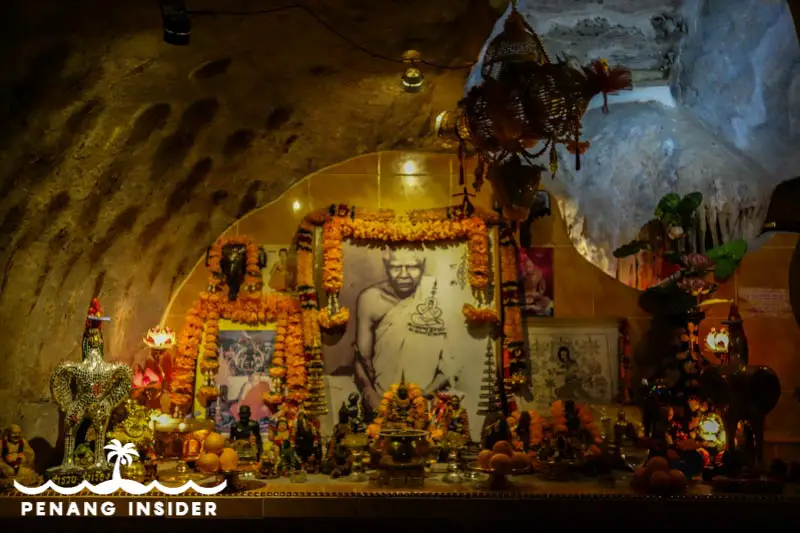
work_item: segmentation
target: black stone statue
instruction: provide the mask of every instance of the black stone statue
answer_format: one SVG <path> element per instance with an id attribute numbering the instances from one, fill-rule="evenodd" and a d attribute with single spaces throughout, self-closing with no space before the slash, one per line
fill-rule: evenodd
<path id="1" fill-rule="evenodd" d="M 239 420 L 232 424 L 230 432 L 231 441 L 243 440 L 254 442 L 257 452 L 257 458 L 261 457 L 263 448 L 259 424 L 251 419 L 251 411 L 250 407 L 246 405 L 239 406 Z"/>
<path id="2" fill-rule="evenodd" d="M 295 451 L 301 463 L 308 470 L 314 472 L 321 461 L 321 450 L 317 430 L 302 411 L 298 415 L 295 428 L 295 439 L 294 443 Z"/>
<path id="3" fill-rule="evenodd" d="M 362 433 L 367 430 L 364 421 L 364 413 L 362 408 L 361 399 L 358 393 L 354 392 L 349 394 L 348 399 L 347 408 L 348 419 L 353 433 Z"/>
<path id="4" fill-rule="evenodd" d="M 229 288 L 229 301 L 235 301 L 246 276 L 247 268 L 247 249 L 245 245 L 241 244 L 227 244 L 222 247 L 220 264 L 221 274 Z M 261 270 L 267 266 L 267 259 L 266 252 L 261 246 L 258 251 L 258 266 Z"/>

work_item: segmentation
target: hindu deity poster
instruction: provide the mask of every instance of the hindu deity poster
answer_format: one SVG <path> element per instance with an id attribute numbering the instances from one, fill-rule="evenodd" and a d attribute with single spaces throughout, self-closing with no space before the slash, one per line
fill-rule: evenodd
<path id="1" fill-rule="evenodd" d="M 263 293 L 288 292 L 293 291 L 296 285 L 293 266 L 295 262 L 294 259 L 293 247 L 289 244 L 277 245 L 271 244 L 262 246 L 267 256 L 267 265 L 262 271 Z"/>
<path id="2" fill-rule="evenodd" d="M 522 308 L 525 315 L 532 316 L 554 316 L 554 276 L 553 259 L 554 255 L 553 248 L 547 247 L 520 248 L 520 284 Z"/>
<path id="3" fill-rule="evenodd" d="M 405 245 L 369 245 L 345 241 L 343 248 L 344 285 L 339 298 L 340 304 L 351 309 L 351 318 L 344 333 L 334 338 L 325 338 L 323 348 L 332 408 L 334 413 L 351 392 L 360 392 L 367 414 L 375 411 L 384 392 L 404 376 L 407 383 L 415 383 L 426 393 L 449 391 L 463 397 L 462 403 L 469 413 L 473 438 L 478 439 L 482 420 L 477 414 L 487 331 L 468 329 L 462 311 L 463 304 L 475 302 L 467 277 L 468 271 L 467 244 L 459 243 L 428 247 Z"/>
<path id="4" fill-rule="evenodd" d="M 258 329 L 237 324 L 221 319 L 218 345 L 220 366 L 215 376 L 215 381 L 219 388 L 220 396 L 206 407 L 195 403 L 195 416 L 214 419 L 218 431 L 227 433 L 234 421 L 238 420 L 239 407 L 246 405 L 250 407 L 252 419 L 259 422 L 263 431 L 267 430 L 273 422 L 272 414 L 262 400 L 263 394 L 271 391 L 271 380 L 269 370 L 274 349 L 275 330 L 269 326 Z M 198 374 L 196 381 L 198 387 L 204 383 L 205 379 L 202 375 Z"/>

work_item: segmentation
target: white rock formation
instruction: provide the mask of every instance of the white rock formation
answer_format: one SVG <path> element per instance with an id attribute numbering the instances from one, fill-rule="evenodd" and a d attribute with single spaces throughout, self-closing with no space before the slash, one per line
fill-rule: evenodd
<path id="1" fill-rule="evenodd" d="M 560 2 L 556 0 L 519 0 L 519 10 L 542 38 L 549 54 L 568 53 L 583 62 L 600 57 L 633 69 L 671 69 L 671 89 L 649 86 L 610 99 L 610 114 L 602 115 L 595 100 L 584 118 L 584 138 L 593 144 L 582 158 L 582 170 L 574 170 L 574 157 L 562 150 L 561 167 L 554 180 L 544 182 L 557 198 L 574 244 L 582 255 L 613 277 L 616 267 L 612 249 L 635 237 L 641 226 L 651 218 L 658 200 L 669 192 L 686 193 L 699 190 L 704 196 L 701 223 L 719 231 L 710 231 L 715 242 L 741 237 L 751 240 L 758 236 L 774 185 L 796 174 L 786 172 L 800 162 L 800 151 L 790 149 L 800 144 L 800 51 L 787 5 L 756 0 L 718 0 L 677 2 L 649 1 L 635 2 L 635 8 L 623 0 Z M 479 62 L 468 79 L 466 91 L 481 81 Z M 497 23 L 487 43 L 500 32 L 511 7 Z"/>

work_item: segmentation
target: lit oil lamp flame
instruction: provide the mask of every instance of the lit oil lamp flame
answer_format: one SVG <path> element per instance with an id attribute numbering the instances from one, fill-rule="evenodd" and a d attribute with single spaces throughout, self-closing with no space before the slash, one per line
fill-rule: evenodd
<path id="1" fill-rule="evenodd" d="M 155 326 L 148 331 L 146 337 L 144 338 L 144 342 L 147 347 L 157 350 L 165 350 L 175 346 L 176 340 L 176 334 L 168 327 Z"/>
<path id="2" fill-rule="evenodd" d="M 729 346 L 729 335 L 727 329 L 723 328 L 717 332 L 716 328 L 712 328 L 706 338 L 706 345 L 709 350 L 715 353 L 727 353 Z"/>
<path id="3" fill-rule="evenodd" d="M 705 444 L 720 449 L 724 448 L 726 435 L 721 418 L 715 413 L 707 413 L 698 420 L 699 437 Z"/>

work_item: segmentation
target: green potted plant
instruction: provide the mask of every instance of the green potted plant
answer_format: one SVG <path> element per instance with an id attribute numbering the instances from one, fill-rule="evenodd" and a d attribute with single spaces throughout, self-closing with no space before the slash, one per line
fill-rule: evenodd
<path id="1" fill-rule="evenodd" d="M 703 202 L 702 193 L 694 192 L 681 197 L 673 193 L 666 195 L 658 204 L 652 220 L 647 223 L 638 238 L 614 250 L 614 257 L 623 258 L 645 251 L 651 252 L 659 259 L 663 267 L 660 273 L 661 281 L 644 292 L 640 301 L 642 307 L 653 315 L 668 318 L 667 322 L 675 326 L 677 352 L 667 366 L 671 371 L 672 379 L 666 379 L 677 400 L 682 404 L 695 395 L 699 386 L 698 378 L 705 361 L 700 350 L 699 324 L 705 317 L 705 309 L 711 305 L 731 302 L 727 300 L 710 298 L 718 287 L 717 283 L 732 276 L 747 250 L 747 243 L 742 239 L 737 239 L 703 252 L 692 251 L 690 237 L 696 235 L 698 226 L 697 210 Z M 668 372 L 662 367 L 661 378 Z"/>
<path id="2" fill-rule="evenodd" d="M 652 253 L 662 261 L 661 281 L 646 291 L 649 297 L 643 298 L 644 308 L 655 314 L 686 314 L 726 300 L 713 300 L 708 298 L 718 288 L 715 282 L 727 280 L 735 271 L 747 250 L 747 242 L 742 239 L 736 239 L 701 253 L 691 251 L 687 235 L 695 235 L 698 223 L 697 210 L 703 202 L 702 193 L 694 192 L 681 197 L 674 193 L 668 194 L 659 201 L 652 220 L 647 223 L 638 238 L 616 249 L 612 254 L 617 258 L 628 257 L 646 251 Z"/>

